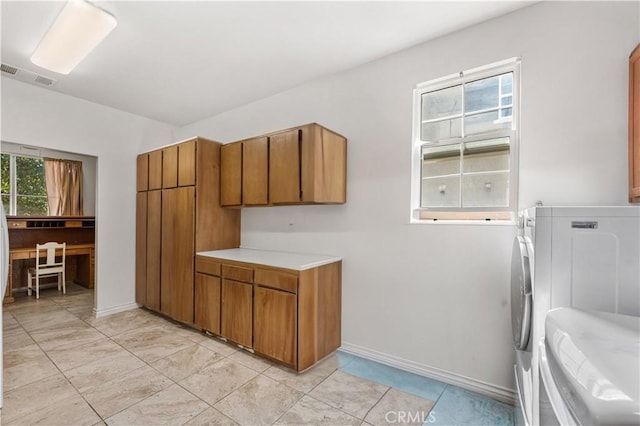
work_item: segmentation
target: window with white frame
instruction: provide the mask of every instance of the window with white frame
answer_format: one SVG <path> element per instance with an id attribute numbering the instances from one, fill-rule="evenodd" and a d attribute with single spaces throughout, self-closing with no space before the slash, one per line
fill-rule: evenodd
<path id="1" fill-rule="evenodd" d="M 32 216 L 47 216 L 49 211 L 43 160 L 39 158 L 6 153 L 1 153 L 0 158 L 0 166 L 1 196 L 3 206 L 7 215 Z"/>
<path id="2" fill-rule="evenodd" d="M 510 60 L 420 84 L 414 91 L 412 209 L 413 222 L 441 220 L 514 220 L 516 207 L 518 123 L 519 107 L 519 59 Z"/>

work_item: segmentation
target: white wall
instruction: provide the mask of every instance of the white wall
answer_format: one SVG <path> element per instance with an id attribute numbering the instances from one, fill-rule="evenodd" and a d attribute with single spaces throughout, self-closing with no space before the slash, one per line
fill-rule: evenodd
<path id="1" fill-rule="evenodd" d="M 11 153 L 26 156 L 33 156 L 41 158 L 52 158 L 72 160 L 82 162 L 83 182 L 83 212 L 85 216 L 94 216 L 95 212 L 96 172 L 97 158 L 93 156 L 82 155 L 66 152 L 38 147 L 34 147 L 21 144 L 12 143 L 7 141 L 2 141 L 0 145 L 0 151 L 3 153 Z"/>
<path id="2" fill-rule="evenodd" d="M 172 128 L 167 125 L 120 111 L 2 77 L 1 84 L 1 126 L 0 139 L 17 143 L 93 156 L 97 157 L 96 216 L 97 227 L 96 231 L 97 281 L 96 294 L 98 314 L 124 309 L 133 305 L 135 296 L 135 237 L 135 179 L 136 155 L 150 145 L 164 145 L 172 141 Z"/>
<path id="3" fill-rule="evenodd" d="M 358 68 L 280 94 L 179 129 L 177 139 L 199 135 L 226 142 L 315 121 L 348 137 L 348 202 L 343 205 L 243 209 L 243 246 L 333 254 L 344 257 L 343 288 L 343 341 L 346 346 L 427 372 L 440 369 L 471 380 L 472 386 L 486 384 L 491 392 L 508 394 L 513 387 L 509 291 L 511 243 L 516 231 L 514 226 L 462 225 L 409 225 L 412 91 L 416 83 L 512 57 L 522 57 L 522 110 L 519 201 L 523 209 L 541 199 L 548 205 L 618 205 L 626 203 L 627 173 L 627 66 L 629 53 L 640 40 L 638 2 L 545 2 L 396 54 Z"/>
<path id="4" fill-rule="evenodd" d="M 522 56 L 522 119 L 520 205 L 525 208 L 541 198 L 546 204 L 626 204 L 627 57 L 640 38 L 638 2 L 544 2 L 360 67 L 280 94 L 175 131 L 167 125 L 2 77 L 2 140 L 98 157 L 96 206 L 98 263 L 97 310 L 103 314 L 129 306 L 134 302 L 135 154 L 198 134 L 225 142 L 314 121 L 348 136 L 348 200 L 345 205 L 243 209 L 243 244 L 248 246 L 343 255 L 343 340 L 345 345 L 425 371 L 445 370 L 497 392 L 513 388 L 511 373 L 512 356 L 509 305 L 509 264 L 513 226 L 456 225 L 408 225 L 409 216 L 412 89 L 416 83 L 511 57 Z"/>

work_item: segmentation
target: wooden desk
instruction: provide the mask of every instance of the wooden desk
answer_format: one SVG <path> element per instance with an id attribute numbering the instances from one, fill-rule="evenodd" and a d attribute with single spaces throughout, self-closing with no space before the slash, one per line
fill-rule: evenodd
<path id="1" fill-rule="evenodd" d="M 75 281 L 88 288 L 93 288 L 95 284 L 95 217 L 7 217 L 9 234 L 9 263 L 7 288 L 4 298 L 4 303 L 9 303 L 15 301 L 12 294 L 14 280 L 20 286 L 26 285 L 27 281 L 26 267 L 35 266 L 36 244 L 51 241 L 66 242 L 66 261 L 65 269 L 66 279 Z"/>
<path id="2" fill-rule="evenodd" d="M 66 250 L 66 266 L 65 271 L 66 277 L 88 288 L 94 288 L 95 282 L 95 246 L 92 242 L 91 244 L 81 244 L 67 245 Z M 9 261 L 7 289 L 5 294 L 4 303 L 10 303 L 14 301 L 12 293 L 13 287 L 13 265 L 15 261 L 22 261 L 36 258 L 36 250 L 34 246 L 29 248 L 12 248 L 9 252 Z"/>

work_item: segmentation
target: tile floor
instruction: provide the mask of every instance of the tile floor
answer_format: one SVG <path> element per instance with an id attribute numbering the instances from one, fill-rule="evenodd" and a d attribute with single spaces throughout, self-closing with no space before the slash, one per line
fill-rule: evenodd
<path id="1" fill-rule="evenodd" d="M 513 425 L 513 407 L 450 385 L 402 371 L 338 351 L 305 373 L 297 374 L 193 330 L 168 321 L 143 309 L 137 309 L 97 319 L 92 314 L 94 292 L 69 284 L 66 296 L 54 289 L 42 291 L 40 300 L 18 296 L 15 303 L 4 307 L 4 407 L 0 415 L 2 425 L 236 425 L 379 425 L 384 424 Z"/>

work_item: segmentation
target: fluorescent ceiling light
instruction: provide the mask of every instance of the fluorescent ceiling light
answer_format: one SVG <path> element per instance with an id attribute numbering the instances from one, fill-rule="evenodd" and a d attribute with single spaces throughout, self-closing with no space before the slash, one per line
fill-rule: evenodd
<path id="1" fill-rule="evenodd" d="M 117 25 L 116 19 L 110 14 L 82 0 L 70 0 L 57 18 L 53 25 L 41 41 L 31 58 L 32 62 L 39 66 L 61 74 L 69 74 Z"/>

